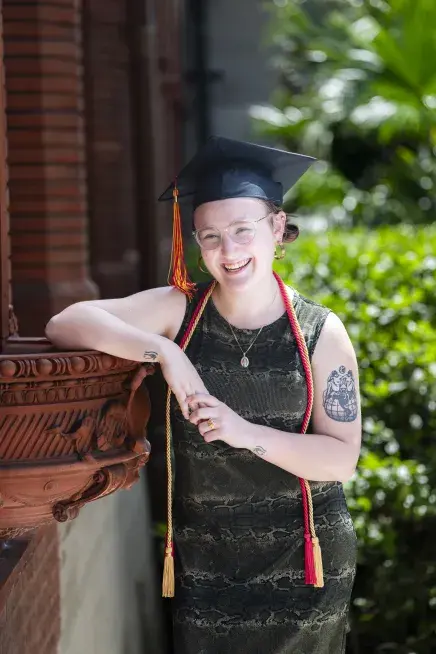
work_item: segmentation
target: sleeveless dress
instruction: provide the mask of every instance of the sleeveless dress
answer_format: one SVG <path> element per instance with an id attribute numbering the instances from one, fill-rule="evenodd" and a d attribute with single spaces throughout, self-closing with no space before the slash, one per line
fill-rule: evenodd
<path id="1" fill-rule="evenodd" d="M 340 482 L 310 482 L 313 498 L 315 524 L 323 555 L 325 587 L 315 588 L 304 584 L 303 512 L 300 487 L 297 477 L 263 460 L 246 449 L 235 449 L 221 441 L 206 444 L 195 426 L 185 420 L 173 396 L 171 406 L 174 467 L 174 492 L 175 596 L 172 602 L 174 654 L 344 654 L 348 609 L 355 574 L 356 537 Z M 250 365 L 244 369 L 240 363 L 242 354 L 225 319 L 219 314 L 211 297 L 186 351 L 209 392 L 248 421 L 288 432 L 298 432 L 302 424 L 307 398 L 304 371 L 286 313 L 263 329 L 249 353 Z M 329 310 L 301 296 L 294 290 L 293 303 L 311 358 Z M 180 343 L 195 308 L 207 285 L 199 283 L 195 298 L 187 306 L 183 322 L 175 341 Z M 244 351 L 259 330 L 233 329 Z"/>

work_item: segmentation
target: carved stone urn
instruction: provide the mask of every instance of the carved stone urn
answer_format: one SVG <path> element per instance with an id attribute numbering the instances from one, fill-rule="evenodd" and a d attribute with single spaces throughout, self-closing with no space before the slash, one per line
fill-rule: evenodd
<path id="1" fill-rule="evenodd" d="M 103 497 L 119 489 L 128 489 L 139 477 L 139 469 L 149 459 L 150 449 L 145 430 L 150 414 L 150 403 L 147 391 L 141 383 L 143 377 L 155 371 L 152 365 L 140 366 L 136 363 L 97 352 L 58 352 L 44 339 L 27 339 L 19 338 L 16 347 L 10 346 L 8 352 L 0 356 L 0 539 L 14 538 L 29 530 L 54 521 L 63 522 L 76 517 L 86 503 Z"/>

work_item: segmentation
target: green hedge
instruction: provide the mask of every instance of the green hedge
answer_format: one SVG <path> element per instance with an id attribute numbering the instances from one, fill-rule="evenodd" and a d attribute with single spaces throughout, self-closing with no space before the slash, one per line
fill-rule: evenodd
<path id="1" fill-rule="evenodd" d="M 352 606 L 352 630 L 349 653 L 394 652 L 398 654 L 428 654 L 436 652 L 436 354 L 436 304 L 435 281 L 436 259 L 436 229 L 408 227 L 384 228 L 369 232 L 364 230 L 340 231 L 302 236 L 289 247 L 286 258 L 276 264 L 276 269 L 285 281 L 305 295 L 330 307 L 345 322 L 359 361 L 363 419 L 363 446 L 358 472 L 346 489 L 359 540 L 359 564 Z M 198 274 L 192 266 L 193 275 L 198 279 Z"/>

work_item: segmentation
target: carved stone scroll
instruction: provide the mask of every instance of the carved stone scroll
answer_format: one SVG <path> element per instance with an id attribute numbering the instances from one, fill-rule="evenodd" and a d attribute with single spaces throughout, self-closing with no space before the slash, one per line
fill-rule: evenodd
<path id="1" fill-rule="evenodd" d="M 0 356 L 0 538 L 15 536 L 53 520 L 62 521 L 76 517 L 82 506 L 122 488 L 129 488 L 139 477 L 139 469 L 149 459 L 150 449 L 145 430 L 150 414 L 150 405 L 146 387 L 136 382 L 139 364 L 96 352 L 79 352 L 63 353 L 46 351 L 40 354 Z M 153 365 L 146 365 L 145 375 L 154 372 Z"/>

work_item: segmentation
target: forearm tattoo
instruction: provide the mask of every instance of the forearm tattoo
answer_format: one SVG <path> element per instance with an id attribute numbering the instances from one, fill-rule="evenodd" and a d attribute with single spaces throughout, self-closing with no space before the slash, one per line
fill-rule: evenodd
<path id="1" fill-rule="evenodd" d="M 340 366 L 337 370 L 333 370 L 330 374 L 327 381 L 327 387 L 323 393 L 323 404 L 326 414 L 332 419 L 339 422 L 352 422 L 357 418 L 358 408 L 355 381 L 351 370 L 347 370 L 345 366 Z"/>
<path id="2" fill-rule="evenodd" d="M 158 353 L 153 351 L 145 351 L 143 355 L 144 362 L 145 361 L 152 362 L 156 360 L 158 357 Z"/>
<path id="3" fill-rule="evenodd" d="M 259 446 L 255 446 L 252 451 L 257 455 L 259 456 L 263 456 L 266 454 L 266 450 L 263 447 Z"/>

